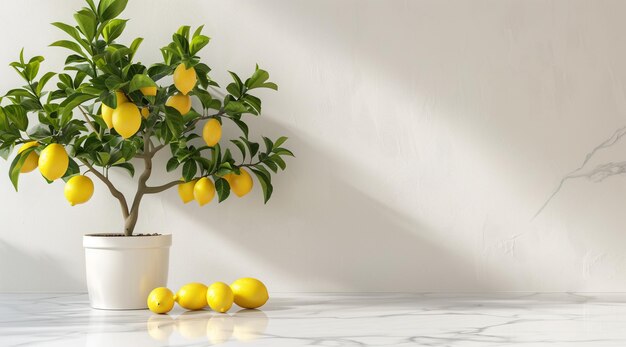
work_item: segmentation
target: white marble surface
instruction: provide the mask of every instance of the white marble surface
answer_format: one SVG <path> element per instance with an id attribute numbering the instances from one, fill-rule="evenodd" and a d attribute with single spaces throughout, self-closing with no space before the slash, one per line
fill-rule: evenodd
<path id="1" fill-rule="evenodd" d="M 153 315 L 148 311 L 105 311 L 89 309 L 85 294 L 0 294 L 0 346 L 202 346 L 222 344 L 228 346 L 519 346 L 626 346 L 626 294 L 416 294 L 289 294 L 275 295 L 262 310 L 233 310 L 228 314 L 219 314 L 209 311 L 185 312 L 177 308 L 168 315 Z"/>

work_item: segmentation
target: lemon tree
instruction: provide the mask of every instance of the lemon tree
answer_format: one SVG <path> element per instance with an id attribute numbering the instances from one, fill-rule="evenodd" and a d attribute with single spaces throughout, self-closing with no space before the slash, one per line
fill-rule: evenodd
<path id="1" fill-rule="evenodd" d="M 227 83 L 224 92 L 210 76 L 211 68 L 201 61 L 199 53 L 209 42 L 210 38 L 202 34 L 202 26 L 193 30 L 188 26 L 183 26 L 173 34 L 171 42 L 161 49 L 163 61 L 147 66 L 135 58 L 143 39 L 138 38 L 126 43 L 120 39 L 129 20 L 119 18 L 129 0 L 86 0 L 86 5 L 74 14 L 75 24 L 57 22 L 51 24 L 66 33 L 68 38 L 50 44 L 68 51 L 63 72 L 40 72 L 43 56 L 25 57 L 22 49 L 19 59 L 9 64 L 24 80 L 24 85 L 8 91 L 0 101 L 0 156 L 8 160 L 14 152 L 9 171 L 10 179 L 17 191 L 19 175 L 38 170 L 49 184 L 60 178 L 66 182 L 65 196 L 72 205 L 87 202 L 95 189 L 89 175 L 102 182 L 119 203 L 124 220 L 123 233 L 132 236 L 138 217 L 142 197 L 177 187 L 184 203 L 195 200 L 201 205 L 211 202 L 215 196 L 220 203 L 229 197 L 231 190 L 240 198 L 252 190 L 256 176 L 266 203 L 273 193 L 272 175 L 286 168 L 285 157 L 294 154 L 283 146 L 287 138 L 282 136 L 274 140 L 264 137 L 255 142 L 250 135 L 246 118 L 261 116 L 262 101 L 254 92 L 262 88 L 277 90 L 277 85 L 269 80 L 269 73 L 257 66 L 248 78 L 242 79 L 238 74 L 229 71 L 232 80 Z M 137 163 L 142 163 L 135 193 L 128 199 L 109 178 L 109 170 L 124 170 L 134 177 Z M 152 185 L 149 180 L 154 169 L 177 171 L 179 179 Z M 241 131 L 241 136 L 224 141 L 221 128 L 226 123 L 235 125 Z M 163 149 L 169 150 L 170 159 L 163 163 L 152 162 L 155 155 Z"/>

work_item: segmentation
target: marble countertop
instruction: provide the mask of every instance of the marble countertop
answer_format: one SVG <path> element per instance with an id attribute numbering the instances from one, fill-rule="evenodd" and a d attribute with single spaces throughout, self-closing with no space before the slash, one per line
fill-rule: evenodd
<path id="1" fill-rule="evenodd" d="M 177 307 L 168 315 L 153 315 L 148 310 L 125 311 L 103 311 L 89 308 L 86 294 L 0 294 L 0 346 L 134 346 L 204 346 L 221 344 L 228 346 L 496 346 L 626 346 L 626 294 L 530 294 L 288 294 L 274 295 L 262 310 L 238 310 L 234 307 L 228 315 L 207 311 L 185 312 Z"/>

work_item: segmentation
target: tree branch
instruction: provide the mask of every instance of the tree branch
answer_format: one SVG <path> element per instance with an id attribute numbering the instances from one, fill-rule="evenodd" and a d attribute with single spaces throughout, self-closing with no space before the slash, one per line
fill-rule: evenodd
<path id="1" fill-rule="evenodd" d="M 97 170 L 90 164 L 85 160 L 79 159 L 89 170 L 87 171 L 91 172 L 105 184 L 108 188 L 113 196 L 119 201 L 122 211 L 125 220 L 129 215 L 128 205 L 125 197 L 113 184 L 110 180 Z"/>
<path id="2" fill-rule="evenodd" d="M 190 125 L 186 127 L 183 131 L 183 133 L 186 133 L 196 128 L 195 127 L 195 126 L 199 121 L 211 118 L 218 117 L 219 117 L 225 114 L 225 112 L 224 108 L 221 108 L 218 113 L 211 115 L 199 117 L 193 120 Z"/>
<path id="3" fill-rule="evenodd" d="M 89 118 L 86 112 L 82 106 L 80 104 L 78 107 L 85 119 L 91 127 L 94 132 L 95 133 L 99 136 L 97 137 L 100 138 L 100 135 L 97 131 L 93 123 Z"/>
<path id="4" fill-rule="evenodd" d="M 176 186 L 182 183 L 184 183 L 180 180 L 175 180 L 159 186 L 147 187 L 145 189 L 145 194 L 154 194 L 159 193 L 168 189 Z"/>

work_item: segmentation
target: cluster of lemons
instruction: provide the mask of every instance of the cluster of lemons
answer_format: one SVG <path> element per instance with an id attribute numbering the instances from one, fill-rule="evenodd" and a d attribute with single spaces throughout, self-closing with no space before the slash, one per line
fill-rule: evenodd
<path id="1" fill-rule="evenodd" d="M 116 91 L 117 108 L 112 108 L 102 103 L 101 116 L 109 129 L 114 129 L 125 139 L 134 135 L 140 129 L 142 117 L 147 119 L 150 113 L 149 107 L 138 108 L 134 103 L 130 102 L 123 92 Z M 20 173 L 30 172 L 38 167 L 42 175 L 51 182 L 63 176 L 69 167 L 69 158 L 62 144 L 53 143 L 48 145 L 38 154 L 33 150 L 25 160 L 21 168 Z M 188 94 L 195 86 L 197 82 L 197 74 L 193 67 L 188 68 L 182 63 L 175 69 L 173 77 L 174 84 L 179 92 L 168 99 L 166 105 L 175 108 L 183 116 L 191 111 L 191 99 Z M 190 182 L 184 182 L 179 185 L 179 195 L 185 204 L 195 199 L 201 206 L 211 201 L 215 195 L 215 184 L 208 178 L 204 177 Z M 92 197 L 94 190 L 94 183 L 89 177 L 82 175 L 77 175 L 70 178 L 65 184 L 64 195 L 72 206 L 86 202 Z M 251 176 L 246 170 L 240 168 L 240 174 L 228 174 L 223 177 L 229 184 L 232 190 L 237 196 L 242 197 L 251 191 L 253 183 Z M 220 141 L 222 134 L 221 124 L 216 118 L 211 118 L 204 124 L 202 136 L 207 145 L 211 147 L 216 145 Z M 139 88 L 144 96 L 157 96 L 157 86 Z M 40 146 L 37 141 L 30 141 L 21 146 L 18 153 L 32 147 Z"/>
<path id="2" fill-rule="evenodd" d="M 200 310 L 208 306 L 213 310 L 217 312 L 224 313 L 228 311 L 234 303 L 243 308 L 252 309 L 260 307 L 266 303 L 269 298 L 268 292 L 266 286 L 260 281 L 254 278 L 240 278 L 229 285 L 222 282 L 216 282 L 207 287 L 207 286 L 201 283 L 190 283 L 182 286 L 175 295 L 170 289 L 163 287 L 156 288 L 152 290 L 147 299 L 148 308 L 154 313 L 163 314 L 172 310 L 175 302 L 185 309 L 190 310 Z"/>
<path id="3" fill-rule="evenodd" d="M 201 207 L 202 206 L 210 202 L 215 196 L 215 185 L 208 177 L 202 177 L 202 178 L 182 183 L 178 185 L 178 192 L 181 199 L 185 204 L 195 199 Z M 221 176 L 228 182 L 231 189 L 238 197 L 242 197 L 250 192 L 253 186 L 253 181 L 251 175 L 244 169 L 240 167 L 240 173 L 239 175 L 231 173 Z"/>
<path id="4" fill-rule="evenodd" d="M 147 119 L 151 111 L 147 106 L 140 109 L 133 103 L 131 103 L 123 92 L 119 91 L 116 94 L 117 105 L 115 109 L 103 104 L 101 109 L 102 117 L 109 129 L 114 129 L 125 139 L 134 135 L 140 129 L 142 117 Z M 182 62 L 176 68 L 173 76 L 174 84 L 179 93 L 171 96 L 166 102 L 166 105 L 174 108 L 182 115 L 189 113 L 192 105 L 191 99 L 188 94 L 195 86 L 197 82 L 197 74 L 193 67 L 187 68 Z M 144 96 L 149 96 L 153 97 L 157 95 L 157 86 L 139 88 Z M 221 124 L 218 129 L 211 132 L 211 143 L 216 136 L 217 138 L 216 142 L 207 145 L 212 146 L 216 144 L 221 136 Z M 214 124 L 208 128 L 216 128 Z M 219 135 L 215 134 L 219 130 Z M 216 119 L 215 122 L 219 123 Z"/>
<path id="5" fill-rule="evenodd" d="M 53 181 L 62 177 L 68 169 L 69 163 L 69 158 L 63 146 L 59 144 L 53 143 L 45 147 L 39 155 L 34 151 L 30 152 L 28 156 L 25 160 L 20 170 L 21 173 L 28 173 L 38 168 L 42 175 L 49 181 Z M 70 178 L 66 183 L 64 190 L 64 194 L 66 198 L 72 206 L 86 202 L 93 196 L 94 186 L 93 182 L 89 177 L 82 175 L 77 175 Z M 30 141 L 21 146 L 18 151 L 18 154 L 29 148 L 39 146 L 38 141 Z"/>

